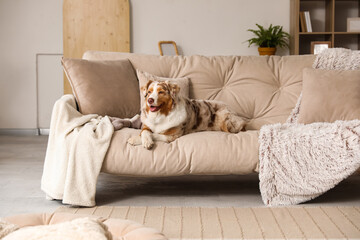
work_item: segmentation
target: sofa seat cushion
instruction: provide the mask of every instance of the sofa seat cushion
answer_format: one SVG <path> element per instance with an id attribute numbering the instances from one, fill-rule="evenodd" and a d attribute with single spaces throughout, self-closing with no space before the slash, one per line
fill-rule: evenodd
<path id="1" fill-rule="evenodd" d="M 257 170 L 258 158 L 258 131 L 248 131 L 235 134 L 220 132 L 199 132 L 185 135 L 170 143 L 157 142 L 152 150 L 148 150 L 141 146 L 133 146 L 127 143 L 129 137 L 140 134 L 140 130 L 125 128 L 115 132 L 103 164 L 102 171 L 107 173 L 132 176 L 173 176 L 193 174 L 194 175 L 214 175 L 245 174 L 252 173 Z"/>

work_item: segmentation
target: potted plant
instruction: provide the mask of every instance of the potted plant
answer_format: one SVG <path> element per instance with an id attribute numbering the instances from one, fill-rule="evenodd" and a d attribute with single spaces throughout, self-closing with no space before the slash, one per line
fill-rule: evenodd
<path id="1" fill-rule="evenodd" d="M 259 28 L 256 30 L 252 29 L 248 29 L 248 30 L 256 35 L 256 37 L 247 40 L 249 43 L 249 47 L 253 44 L 260 46 L 258 47 L 259 55 L 274 55 L 276 51 L 276 47 L 280 47 L 281 48 L 285 47 L 289 48 L 289 44 L 290 34 L 284 31 L 283 32 L 283 27 L 278 25 L 274 26 L 273 27 L 272 23 L 268 29 L 266 29 L 262 26 L 258 24 L 255 25 Z"/>

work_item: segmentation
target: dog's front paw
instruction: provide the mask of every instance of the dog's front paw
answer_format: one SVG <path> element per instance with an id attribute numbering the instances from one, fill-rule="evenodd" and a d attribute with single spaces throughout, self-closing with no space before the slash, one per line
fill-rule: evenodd
<path id="1" fill-rule="evenodd" d="M 150 149 L 154 146 L 154 143 L 151 137 L 152 136 L 147 136 L 142 138 L 142 143 L 143 147 L 149 150 Z"/>
<path id="2" fill-rule="evenodd" d="M 130 145 L 137 146 L 135 145 L 140 145 L 142 144 L 141 137 L 139 136 L 132 136 L 134 137 L 130 137 L 127 141 Z"/>
<path id="3" fill-rule="evenodd" d="M 154 145 L 154 144 L 153 140 L 147 141 L 149 140 L 147 140 L 143 142 L 143 146 L 147 149 L 150 150 Z"/>

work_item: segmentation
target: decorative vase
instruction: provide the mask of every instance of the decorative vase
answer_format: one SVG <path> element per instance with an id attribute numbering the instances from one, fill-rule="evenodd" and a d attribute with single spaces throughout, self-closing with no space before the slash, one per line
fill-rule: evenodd
<path id="1" fill-rule="evenodd" d="M 275 55 L 276 49 L 275 47 L 259 47 L 258 50 L 259 51 L 259 55 Z"/>

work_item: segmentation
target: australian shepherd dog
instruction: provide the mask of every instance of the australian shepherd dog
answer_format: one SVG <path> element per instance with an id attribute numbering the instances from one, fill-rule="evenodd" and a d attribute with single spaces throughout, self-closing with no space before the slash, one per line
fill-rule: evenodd
<path id="1" fill-rule="evenodd" d="M 141 87 L 141 91 L 144 98 L 144 102 L 141 111 L 142 130 L 140 136 L 135 136 L 128 139 L 128 143 L 132 145 L 142 145 L 147 149 L 151 149 L 156 141 L 171 142 L 182 136 L 193 132 L 206 131 L 220 131 L 232 133 L 237 133 L 244 129 L 246 121 L 234 113 L 224 104 L 219 102 L 208 100 L 199 100 L 189 99 L 179 95 L 179 86 L 173 83 L 167 82 L 160 82 L 149 80 L 145 86 Z"/>

